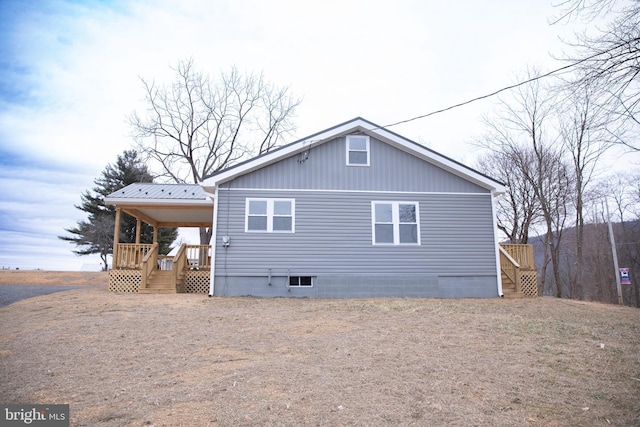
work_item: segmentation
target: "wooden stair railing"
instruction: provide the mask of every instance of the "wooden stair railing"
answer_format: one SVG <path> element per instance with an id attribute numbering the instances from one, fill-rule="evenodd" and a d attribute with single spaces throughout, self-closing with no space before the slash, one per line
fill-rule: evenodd
<path id="1" fill-rule="evenodd" d="M 533 256 L 533 246 L 529 244 L 512 244 L 504 243 L 499 246 L 506 251 L 513 259 L 517 261 L 521 269 L 535 269 L 534 261 Z"/>
<path id="2" fill-rule="evenodd" d="M 143 260 L 146 255 L 152 248 L 153 244 L 132 244 L 122 243 L 118 244 L 117 259 L 115 260 L 113 268 L 120 269 L 139 269 Z"/>
<path id="3" fill-rule="evenodd" d="M 206 270 L 210 269 L 210 257 L 211 245 L 186 245 L 186 256 L 188 264 L 187 268 L 198 270 Z"/>
<path id="4" fill-rule="evenodd" d="M 537 277 L 534 261 L 533 246 L 530 244 L 513 244 L 505 243 L 499 245 L 500 251 L 500 264 L 503 281 L 503 290 L 505 296 L 516 297 L 534 297 L 538 296 Z"/>
<path id="5" fill-rule="evenodd" d="M 500 266 L 502 271 L 515 285 L 515 291 L 518 295 L 522 292 L 521 288 L 520 277 L 520 264 L 501 246 L 499 246 L 500 254 Z"/>
<path id="6" fill-rule="evenodd" d="M 174 289 L 177 289 L 180 274 L 183 274 L 187 264 L 187 258 L 186 254 L 187 244 L 182 244 L 174 257 L 172 264 L 172 274 L 171 278 Z"/>
<path id="7" fill-rule="evenodd" d="M 141 265 L 142 275 L 141 280 L 140 289 L 146 289 L 149 279 L 154 271 L 158 269 L 158 244 L 154 243 L 151 248 L 146 254 L 142 261 Z"/>

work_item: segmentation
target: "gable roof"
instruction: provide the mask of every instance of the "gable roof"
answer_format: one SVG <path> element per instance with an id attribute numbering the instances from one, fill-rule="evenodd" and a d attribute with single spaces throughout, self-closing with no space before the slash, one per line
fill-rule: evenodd
<path id="1" fill-rule="evenodd" d="M 286 145 L 220 171 L 203 181 L 201 185 L 208 191 L 212 192 L 218 185 L 238 177 L 282 160 L 339 137 L 358 132 L 363 133 L 419 158 L 484 188 L 497 195 L 506 192 L 504 184 L 458 162 L 404 137 L 366 120 L 358 117 Z"/>

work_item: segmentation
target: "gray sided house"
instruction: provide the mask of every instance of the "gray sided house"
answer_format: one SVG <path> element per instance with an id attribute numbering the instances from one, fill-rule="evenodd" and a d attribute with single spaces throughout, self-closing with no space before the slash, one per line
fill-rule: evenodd
<path id="1" fill-rule="evenodd" d="M 210 295 L 231 296 L 350 298 L 387 297 L 434 297 L 438 298 L 497 297 L 502 295 L 497 237 L 493 199 L 505 190 L 502 184 L 474 170 L 361 118 L 357 118 L 219 172 L 201 184 L 207 193 L 214 194 Z"/>

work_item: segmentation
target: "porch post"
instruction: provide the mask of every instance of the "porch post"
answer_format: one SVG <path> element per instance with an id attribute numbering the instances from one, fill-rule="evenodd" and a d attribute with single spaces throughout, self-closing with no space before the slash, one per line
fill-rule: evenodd
<path id="1" fill-rule="evenodd" d="M 158 233 L 158 228 L 157 226 L 153 226 L 153 238 L 152 243 L 157 243 Z"/>
<path id="2" fill-rule="evenodd" d="M 135 242 L 136 244 L 140 244 L 141 230 L 141 221 L 138 217 L 136 223 L 136 237 Z"/>
<path id="3" fill-rule="evenodd" d="M 121 217 L 121 208 L 116 207 L 115 223 L 114 230 L 114 236 L 112 254 L 112 268 L 117 267 L 116 262 L 117 264 L 117 249 L 119 242 L 120 227 Z"/>

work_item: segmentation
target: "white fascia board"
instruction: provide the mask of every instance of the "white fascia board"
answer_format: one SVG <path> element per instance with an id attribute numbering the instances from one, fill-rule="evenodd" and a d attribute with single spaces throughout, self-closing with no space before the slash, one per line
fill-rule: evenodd
<path id="1" fill-rule="evenodd" d="M 213 201 L 209 199 L 198 200 L 174 199 L 150 199 L 128 198 L 106 198 L 105 203 L 109 205 L 124 206 L 133 206 L 131 205 L 139 206 L 143 205 L 162 206 L 213 206 Z"/>

